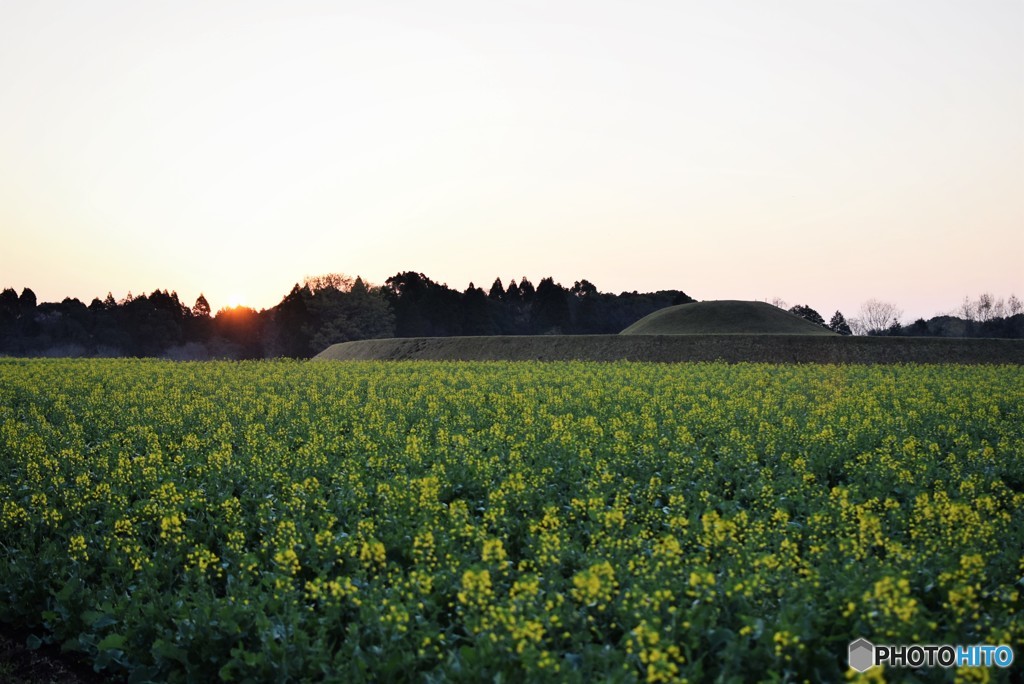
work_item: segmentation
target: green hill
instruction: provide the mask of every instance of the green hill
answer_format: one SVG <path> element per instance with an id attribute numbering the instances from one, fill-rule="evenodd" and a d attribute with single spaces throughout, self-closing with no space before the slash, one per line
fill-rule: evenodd
<path id="1" fill-rule="evenodd" d="M 626 335 L 679 335 L 734 334 L 815 335 L 836 335 L 832 331 L 772 305 L 762 302 L 750 301 L 723 300 L 689 303 L 665 308 L 648 315 L 625 329 L 619 334 Z"/>
<path id="2" fill-rule="evenodd" d="M 406 338 L 353 341 L 333 345 L 316 356 L 315 361 L 404 360 L 485 361 L 602 361 L 688 362 L 711 361 L 785 363 L 972 363 L 1024 364 L 1024 340 L 861 337 L 831 335 L 755 334 L 683 335 L 581 335 Z"/>

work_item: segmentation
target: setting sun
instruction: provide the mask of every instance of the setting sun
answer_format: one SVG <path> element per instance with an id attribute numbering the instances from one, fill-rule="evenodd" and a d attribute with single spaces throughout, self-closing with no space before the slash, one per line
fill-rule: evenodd
<path id="1" fill-rule="evenodd" d="M 239 294 L 235 293 L 229 295 L 227 299 L 227 306 L 230 308 L 234 308 L 246 305 L 245 304 L 245 298 Z"/>

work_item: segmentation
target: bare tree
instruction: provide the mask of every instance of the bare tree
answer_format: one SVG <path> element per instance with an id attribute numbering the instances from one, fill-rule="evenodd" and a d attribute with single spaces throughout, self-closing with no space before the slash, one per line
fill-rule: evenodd
<path id="1" fill-rule="evenodd" d="M 772 298 L 769 302 L 772 305 L 776 307 L 784 310 L 788 310 L 789 306 L 786 301 L 781 298 L 776 296 Z"/>
<path id="2" fill-rule="evenodd" d="M 331 273 L 315 276 L 306 276 L 303 283 L 311 292 L 316 293 L 328 289 L 332 289 L 342 292 L 349 292 L 353 287 L 355 280 L 350 276 L 340 273 Z"/>
<path id="3" fill-rule="evenodd" d="M 980 321 L 984 322 L 993 317 L 992 312 L 994 301 L 994 296 L 989 293 L 984 293 L 979 296 L 975 307 Z"/>
<path id="4" fill-rule="evenodd" d="M 1012 316 L 1024 310 L 1024 305 L 1015 295 L 1011 294 L 1008 300 L 998 299 L 991 293 L 982 293 L 975 301 L 966 296 L 953 314 L 965 320 L 972 322 L 983 322 Z"/>
<path id="5" fill-rule="evenodd" d="M 1015 294 L 1011 294 L 1007 302 L 1007 308 L 1009 316 L 1013 316 L 1022 313 L 1024 310 L 1024 304 Z"/>
<path id="6" fill-rule="evenodd" d="M 999 298 L 993 303 L 991 311 L 992 318 L 998 319 L 1005 318 L 1007 314 L 1006 304 L 1003 298 Z"/>
<path id="7" fill-rule="evenodd" d="M 975 303 L 971 301 L 968 296 L 965 296 L 959 308 L 956 312 L 959 317 L 967 321 L 975 321 L 977 318 L 977 311 Z"/>
<path id="8" fill-rule="evenodd" d="M 903 311 L 893 304 L 872 298 L 862 304 L 857 317 L 848 321 L 855 334 L 860 335 L 883 332 L 899 324 L 899 319 L 903 315 Z"/>

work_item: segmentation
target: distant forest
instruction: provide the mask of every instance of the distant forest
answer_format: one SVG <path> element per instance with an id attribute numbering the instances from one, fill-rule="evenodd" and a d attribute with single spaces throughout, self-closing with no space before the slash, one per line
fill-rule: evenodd
<path id="1" fill-rule="evenodd" d="M 614 334 L 660 308 L 696 301 L 681 291 L 603 293 L 585 279 L 567 288 L 547 276 L 535 286 L 526 277 L 505 284 L 497 278 L 487 291 L 471 284 L 462 292 L 412 271 L 395 274 L 380 287 L 338 273 L 312 277 L 297 285 L 273 308 L 258 311 L 245 307 L 223 308 L 214 314 L 203 294 L 190 307 L 165 289 L 117 300 L 110 294 L 87 304 L 70 297 L 58 303 L 39 303 L 31 289 L 0 291 L 0 356 L 42 356 L 157 357 L 181 360 L 278 358 L 309 358 L 334 343 L 364 339 L 398 337 L 487 335 Z M 901 325 L 898 309 L 871 299 L 856 318 L 847 319 L 837 310 L 828 322 L 808 305 L 787 307 L 776 299 L 775 305 L 842 334 L 898 335 L 1024 338 L 1024 319 L 1019 301 L 1012 296 L 1008 307 L 984 294 L 976 303 L 965 299 L 958 316 L 942 316 Z"/>
<path id="2" fill-rule="evenodd" d="M 682 291 L 603 293 L 585 279 L 567 288 L 547 277 L 534 286 L 527 277 L 504 284 L 497 278 L 487 291 L 472 284 L 460 292 L 417 272 L 404 272 L 388 278 L 383 286 L 368 285 L 361 278 L 335 274 L 306 278 L 272 308 L 258 311 L 245 307 L 224 308 L 214 313 L 202 294 L 190 308 L 173 292 L 161 290 L 116 301 L 111 294 L 87 304 L 69 297 L 58 303 L 39 303 L 31 289 L 0 291 L 0 354 L 15 356 L 118 356 L 159 357 L 183 360 L 218 358 L 246 359 L 284 357 L 309 358 L 335 342 L 389 337 L 616 333 L 658 308 L 695 301 Z"/>

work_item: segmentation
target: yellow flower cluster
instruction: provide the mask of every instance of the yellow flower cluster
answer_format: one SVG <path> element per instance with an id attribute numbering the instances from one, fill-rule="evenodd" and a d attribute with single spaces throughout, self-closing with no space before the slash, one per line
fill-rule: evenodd
<path id="1" fill-rule="evenodd" d="M 208 549 L 204 548 L 199 548 L 188 553 L 185 566 L 185 570 L 196 569 L 199 573 L 204 574 L 209 571 L 214 577 L 223 577 L 223 569 L 220 565 L 220 558 Z"/>
<path id="2" fill-rule="evenodd" d="M 612 600 L 618 589 L 614 569 L 608 561 L 603 561 L 575 574 L 572 579 L 573 588 L 571 593 L 575 599 L 582 604 L 596 607 L 599 612 L 606 609 L 608 603 Z"/>
<path id="3" fill-rule="evenodd" d="M 87 561 L 89 558 L 87 550 L 87 543 L 85 537 L 82 535 L 75 535 L 70 538 L 68 546 L 68 552 L 70 559 L 78 561 Z"/>
<path id="4" fill-rule="evenodd" d="M 490 571 L 486 569 L 467 570 L 462 574 L 461 589 L 458 593 L 459 602 L 468 606 L 475 606 L 479 607 L 486 606 L 493 593 Z"/>
<path id="5" fill-rule="evenodd" d="M 680 667 L 685 661 L 680 649 L 676 644 L 664 644 L 658 631 L 648 626 L 647 621 L 643 621 L 631 631 L 626 643 L 627 653 L 637 654 L 645 672 L 645 681 L 651 684 L 680 681 Z"/>

